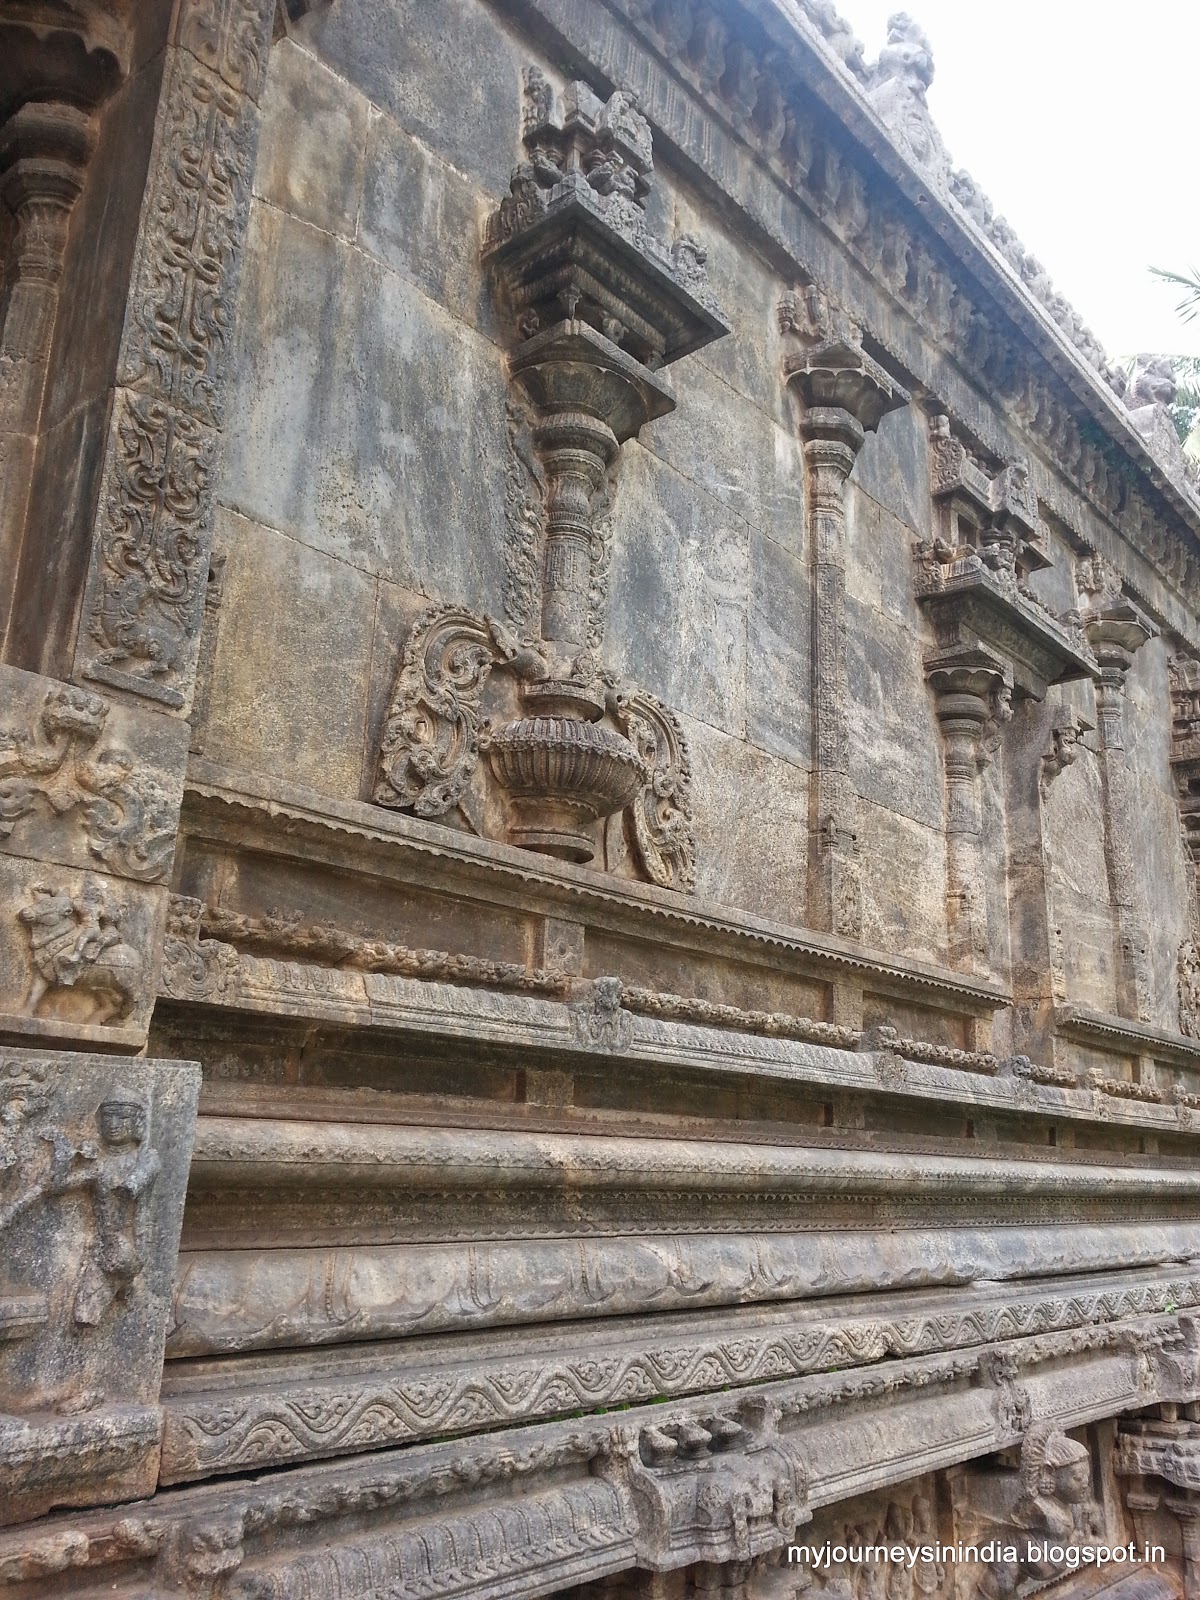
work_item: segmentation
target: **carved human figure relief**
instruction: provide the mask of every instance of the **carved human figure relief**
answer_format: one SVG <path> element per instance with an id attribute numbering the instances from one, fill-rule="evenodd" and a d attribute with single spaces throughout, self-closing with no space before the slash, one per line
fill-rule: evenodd
<path id="1" fill-rule="evenodd" d="M 34 885 L 30 900 L 16 913 L 28 936 L 32 974 L 24 1006 L 26 1015 L 37 1016 L 45 1000 L 60 990 L 69 990 L 84 996 L 88 1003 L 84 1020 L 104 1025 L 122 1021 L 133 1009 L 141 988 L 144 961 L 138 950 L 121 937 L 125 907 L 115 901 L 101 880 L 88 874 L 78 894 L 48 883 Z"/>

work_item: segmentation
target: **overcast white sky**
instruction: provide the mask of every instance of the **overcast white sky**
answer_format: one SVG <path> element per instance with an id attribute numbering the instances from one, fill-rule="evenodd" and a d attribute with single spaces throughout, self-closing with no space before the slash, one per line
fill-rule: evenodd
<path id="1" fill-rule="evenodd" d="M 1148 273 L 1149 264 L 1182 270 L 1200 266 L 1200 0 L 963 0 L 836 0 L 873 61 L 885 39 L 887 16 L 904 5 L 929 33 L 937 70 L 928 101 L 953 159 L 971 172 L 1115 358 L 1146 350 L 1200 355 L 1200 319 L 1184 325 L 1173 312 L 1180 294 Z"/>

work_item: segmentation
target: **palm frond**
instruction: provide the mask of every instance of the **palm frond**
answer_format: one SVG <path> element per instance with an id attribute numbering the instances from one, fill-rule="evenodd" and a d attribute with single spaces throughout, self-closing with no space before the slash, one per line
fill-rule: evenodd
<path id="1" fill-rule="evenodd" d="M 1183 321 L 1192 321 L 1200 311 L 1200 271 L 1193 267 L 1190 272 L 1182 273 L 1157 267 L 1150 267 L 1151 273 L 1163 281 L 1183 288 L 1187 291 L 1177 307 L 1177 311 Z"/>

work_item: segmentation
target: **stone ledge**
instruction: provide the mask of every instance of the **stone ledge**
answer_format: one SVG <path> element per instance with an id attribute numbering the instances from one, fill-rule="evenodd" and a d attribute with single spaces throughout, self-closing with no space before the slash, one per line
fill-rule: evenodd
<path id="1" fill-rule="evenodd" d="M 814 971 L 829 981 L 849 972 L 889 985 L 897 994 L 917 988 L 978 1017 L 987 1015 L 1010 999 L 1004 986 L 929 963 L 867 950 L 845 939 L 779 924 L 743 911 L 543 857 L 358 801 L 339 800 L 279 779 L 192 758 L 185 793 L 182 833 L 224 844 L 252 843 L 254 850 L 306 861 L 322 858 L 384 878 L 558 915 L 568 912 L 604 929 L 647 935 L 684 949 L 709 948 L 741 961 L 754 958 L 755 949 L 771 953 L 771 964 L 792 971 Z"/>
<path id="2" fill-rule="evenodd" d="M 202 940 L 194 947 L 220 977 L 211 990 L 182 988 L 174 999 L 233 1012 L 490 1045 L 559 1060 L 608 1058 L 615 1062 L 735 1074 L 873 1095 L 885 1094 L 991 1111 L 1190 1134 L 1195 1120 L 1191 1108 L 1122 1097 L 1098 1087 L 1061 1086 L 998 1066 L 994 1076 L 962 1067 L 907 1059 L 890 1048 L 845 1050 L 799 1040 L 663 1019 L 624 1010 L 610 979 L 580 984 L 580 998 L 569 1003 L 530 995 L 401 977 L 390 974 L 238 954 L 222 943 Z"/>
<path id="3" fill-rule="evenodd" d="M 588 1410 L 758 1384 L 768 1379 L 817 1374 L 1007 1339 L 1111 1323 L 1125 1317 L 1193 1309 L 1200 1303 L 1200 1277 L 1177 1268 L 1017 1282 L 1006 1285 L 856 1297 L 716 1313 L 594 1323 L 513 1333 L 457 1334 L 450 1345 L 434 1337 L 271 1357 L 170 1361 L 164 1375 L 165 1425 L 161 1482 L 170 1483 L 330 1456 Z"/>
<path id="4" fill-rule="evenodd" d="M 371 1455 L 367 1458 L 165 1493 L 136 1508 L 57 1518 L 0 1537 L 0 1576 L 47 1600 L 60 1595 L 92 1600 L 132 1582 L 162 1598 L 192 1593 L 218 1570 L 230 1593 L 269 1599 L 302 1593 L 368 1600 L 384 1579 L 415 1596 L 523 1600 L 631 1566 L 667 1571 L 697 1560 L 727 1560 L 781 1549 L 818 1508 L 1012 1445 L 1024 1436 L 1031 1417 L 1062 1430 L 1162 1401 L 1188 1402 L 1200 1393 L 1193 1325 L 1164 1316 L 1043 1336 L 970 1352 L 887 1363 L 821 1378 L 759 1385 L 751 1395 L 666 1404 Z M 711 1444 L 677 1463 L 657 1457 L 648 1444 L 673 1426 Z"/>
<path id="5" fill-rule="evenodd" d="M 1131 1053 L 1152 1055 L 1195 1068 L 1200 1066 L 1200 1042 L 1177 1032 L 1158 1028 L 1150 1024 L 1095 1011 L 1081 1006 L 1063 1004 L 1055 1007 L 1055 1027 L 1066 1037 L 1104 1046 L 1122 1045 Z"/>

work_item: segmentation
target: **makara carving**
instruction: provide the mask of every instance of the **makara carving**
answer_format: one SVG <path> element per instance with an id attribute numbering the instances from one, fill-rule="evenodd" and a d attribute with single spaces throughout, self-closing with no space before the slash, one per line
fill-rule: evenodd
<path id="1" fill-rule="evenodd" d="M 666 888 L 691 889 L 695 876 L 688 750 L 678 718 L 646 691 L 618 683 L 593 654 L 602 644 L 614 471 L 620 445 L 675 403 L 658 369 L 728 331 L 705 285 L 703 249 L 686 236 L 668 250 L 648 231 L 644 209 L 652 175 L 651 129 L 620 91 L 604 102 L 579 82 L 558 94 L 536 68 L 526 74 L 523 139 L 528 159 L 514 172 L 509 193 L 489 222 L 484 254 L 521 338 L 510 358 L 510 373 L 533 413 L 510 404 L 509 509 L 513 530 L 505 592 L 506 609 L 517 631 L 453 605 L 432 607 L 407 639 L 382 739 L 375 802 L 438 818 L 460 809 L 484 753 L 491 777 L 507 801 L 506 837 L 522 847 L 585 863 L 596 854 L 596 824 L 624 812 L 632 854 L 643 875 Z M 501 669 L 516 697 L 496 696 L 494 716 L 484 712 L 485 685 Z"/>

